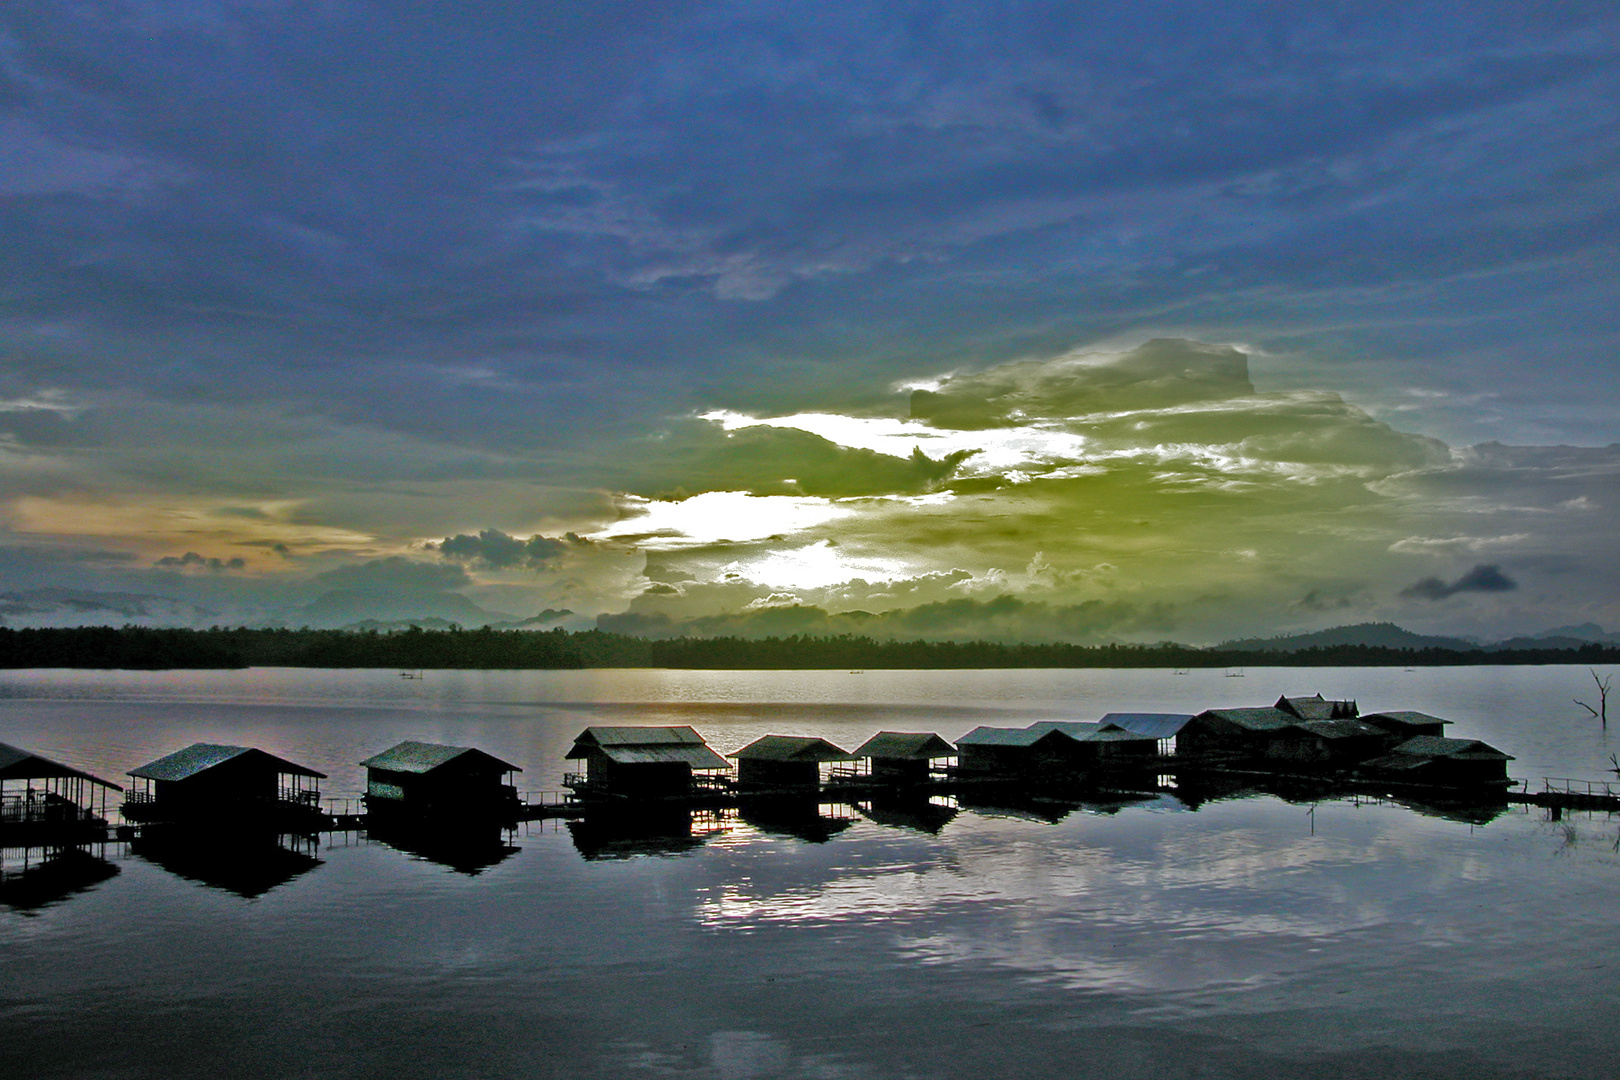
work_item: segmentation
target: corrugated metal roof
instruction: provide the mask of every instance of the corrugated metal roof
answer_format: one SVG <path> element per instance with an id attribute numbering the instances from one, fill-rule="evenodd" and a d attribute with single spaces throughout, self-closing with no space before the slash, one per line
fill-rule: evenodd
<path id="1" fill-rule="evenodd" d="M 1002 728 L 982 726 L 957 739 L 957 746 L 988 746 L 1027 747 L 1050 735 L 1050 731 L 1038 731 L 1028 728 Z"/>
<path id="2" fill-rule="evenodd" d="M 505 771 L 522 771 L 520 768 L 475 748 L 404 740 L 391 748 L 358 763 L 365 767 L 394 772 L 424 774 L 432 771 L 467 754 L 474 754 L 487 759 Z"/>
<path id="3" fill-rule="evenodd" d="M 1299 722 L 1299 718 L 1274 707 L 1257 707 L 1252 708 L 1218 709 L 1207 710 L 1199 715 L 1212 716 L 1252 731 L 1271 731 L 1293 726 Z"/>
<path id="4" fill-rule="evenodd" d="M 705 746 L 705 740 L 690 726 L 595 726 L 585 729 L 574 742 L 600 746 L 691 745 Z"/>
<path id="5" fill-rule="evenodd" d="M 123 788 L 93 775 L 61 764 L 44 757 L 0 742 L 0 779 L 15 779 L 78 778 L 119 791 Z"/>
<path id="6" fill-rule="evenodd" d="M 247 754 L 259 754 L 276 764 L 278 772 L 325 779 L 325 774 L 288 761 L 254 748 L 215 744 L 198 743 L 130 771 L 131 776 L 158 781 L 182 780 Z"/>
<path id="7" fill-rule="evenodd" d="M 1105 724 L 1113 724 L 1136 734 L 1158 739 L 1173 738 L 1191 718 L 1191 714 L 1126 713 L 1109 712 L 1102 717 L 1101 722 Z"/>
<path id="8" fill-rule="evenodd" d="M 1301 719 L 1310 720 L 1323 720 L 1340 719 L 1354 716 L 1356 712 L 1353 701 L 1325 699 L 1319 693 L 1312 696 L 1289 697 L 1285 695 L 1279 698 L 1275 705 L 1278 709 L 1293 713 Z"/>
<path id="9" fill-rule="evenodd" d="M 1481 741 L 1424 735 L 1414 737 L 1396 746 L 1392 752 L 1396 754 L 1431 757 L 1446 757 L 1476 760 L 1514 760 L 1514 758 Z"/>
<path id="10" fill-rule="evenodd" d="M 767 735 L 725 756 L 738 759 L 785 762 L 851 761 L 852 755 L 828 741 L 816 737 Z"/>
<path id="11" fill-rule="evenodd" d="M 695 769 L 729 769 L 729 763 L 708 746 L 672 745 L 657 746 L 612 746 L 587 748 L 601 753 L 617 765 L 648 764 L 671 764 L 684 763 Z M 571 752 L 569 757 L 584 757 L 584 752 Z"/>
<path id="12" fill-rule="evenodd" d="M 854 757 L 915 760 L 923 760 L 956 755 L 956 748 L 936 734 L 928 733 L 879 732 L 853 752 Z"/>

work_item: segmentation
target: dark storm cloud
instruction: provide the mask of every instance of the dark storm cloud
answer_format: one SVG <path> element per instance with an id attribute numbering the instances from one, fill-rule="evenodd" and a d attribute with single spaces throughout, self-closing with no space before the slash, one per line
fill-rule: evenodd
<path id="1" fill-rule="evenodd" d="M 475 535 L 458 534 L 428 546 L 439 551 L 445 558 L 466 564 L 494 569 L 541 569 L 560 559 L 571 547 L 589 546 L 590 542 L 570 532 L 560 539 L 536 535 L 523 540 L 495 529 L 486 529 Z"/>
<path id="2" fill-rule="evenodd" d="M 1429 577 L 1416 582 L 1401 591 L 1402 597 L 1436 601 L 1446 599 L 1459 593 L 1470 592 L 1494 593 L 1511 591 L 1518 588 L 1518 584 L 1503 573 L 1497 565 L 1479 564 L 1453 582 L 1448 583 L 1437 577 Z"/>
<path id="3" fill-rule="evenodd" d="M 57 385 L 134 387 L 159 398 L 290 399 L 317 412 L 469 443 L 602 452 L 619 433 L 687 406 L 792 407 L 874 375 L 892 378 L 1015 358 L 1110 334 L 1173 328 L 1370 362 L 1367 386 L 1459 358 L 1501 395 L 1504 420 L 1601 427 L 1613 413 L 1569 389 L 1607 362 L 1591 344 L 1620 334 L 1604 281 L 1617 239 L 1609 192 L 1619 160 L 1612 4 L 1373 4 L 1351 9 L 1257 3 L 979 5 L 929 2 L 524 4 L 62 3 L 16 4 L 0 16 L 0 219 L 5 331 L 15 365 Z M 1529 360 L 1566 374 L 1529 380 L 1516 373 Z"/>
<path id="4" fill-rule="evenodd" d="M 245 569 L 246 559 L 239 557 L 224 559 L 213 557 L 205 557 L 196 552 L 187 551 L 183 556 L 164 556 L 155 561 L 154 566 L 163 569 L 201 569 L 217 573 Z"/>

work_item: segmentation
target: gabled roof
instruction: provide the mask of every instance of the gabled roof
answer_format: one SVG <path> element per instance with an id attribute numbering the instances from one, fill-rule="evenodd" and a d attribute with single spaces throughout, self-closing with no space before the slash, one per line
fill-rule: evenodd
<path id="1" fill-rule="evenodd" d="M 853 752 L 853 757 L 916 760 L 925 760 L 956 755 L 956 748 L 935 733 L 880 732 L 868 740 Z"/>
<path id="2" fill-rule="evenodd" d="M 1422 725 L 1448 725 L 1452 722 L 1421 712 L 1405 710 L 1401 711 L 1386 711 L 1364 715 L 1361 720 L 1377 724 L 1380 721 L 1388 721 L 1397 726 Z"/>
<path id="3" fill-rule="evenodd" d="M 1139 735 L 1158 739 L 1173 738 L 1191 718 L 1191 714 L 1131 713 L 1109 712 L 1102 717 L 1101 723 L 1112 724 Z"/>
<path id="4" fill-rule="evenodd" d="M 184 780 L 229 761 L 248 755 L 258 755 L 276 766 L 276 772 L 325 779 L 325 774 L 288 761 L 254 748 L 216 744 L 198 743 L 130 771 L 131 776 L 157 781 L 169 781 Z"/>
<path id="5" fill-rule="evenodd" d="M 1324 699 L 1319 693 L 1309 697 L 1300 696 L 1296 697 L 1280 696 L 1274 707 L 1305 720 L 1327 720 L 1354 717 L 1358 711 L 1354 702 Z"/>
<path id="6" fill-rule="evenodd" d="M 691 726 L 594 726 L 586 728 L 575 740 L 576 745 L 598 746 L 602 747 L 619 746 L 706 745 L 704 740 Z"/>
<path id="7" fill-rule="evenodd" d="M 361 766 L 386 771 L 416 774 L 426 774 L 469 754 L 485 759 L 505 772 L 522 770 L 518 767 L 475 748 L 410 741 L 404 741 L 383 752 L 360 762 Z"/>
<path id="8" fill-rule="evenodd" d="M 725 756 L 735 759 L 782 762 L 818 762 L 851 760 L 852 755 L 826 740 L 814 737 L 767 735 Z"/>
<path id="9" fill-rule="evenodd" d="M 120 791 L 124 788 L 93 775 L 61 764 L 33 753 L 4 743 L 0 743 L 0 779 L 27 779 L 72 778 L 87 780 L 95 784 Z"/>
<path id="10" fill-rule="evenodd" d="M 1392 754 L 1434 758 L 1443 757 L 1461 760 L 1514 760 L 1514 758 L 1481 741 L 1433 736 L 1416 736 L 1394 747 Z"/>
<path id="11" fill-rule="evenodd" d="M 1293 726 L 1299 722 L 1299 718 L 1274 707 L 1215 709 L 1203 711 L 1197 717 L 1213 717 L 1251 731 L 1273 731 Z"/>
<path id="12" fill-rule="evenodd" d="M 1088 741 L 1101 730 L 1101 725 L 1097 722 L 1059 721 L 1042 721 L 1029 725 L 1027 730 L 1044 734 L 1057 731 L 1077 741 Z"/>
<path id="13" fill-rule="evenodd" d="M 1044 739 L 1053 736 L 1052 730 L 1035 730 L 1031 728 L 1004 728 L 981 726 L 960 737 L 957 741 L 957 747 L 969 746 L 1029 747 Z"/>

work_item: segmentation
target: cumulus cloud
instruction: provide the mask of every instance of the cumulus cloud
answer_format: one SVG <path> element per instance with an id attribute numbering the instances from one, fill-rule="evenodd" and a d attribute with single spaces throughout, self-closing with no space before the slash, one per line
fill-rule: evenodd
<path id="1" fill-rule="evenodd" d="M 588 546 L 591 542 L 571 532 L 560 538 L 551 538 L 536 534 L 526 539 L 518 538 L 491 527 L 476 534 L 459 534 L 426 546 L 441 553 L 444 558 L 472 566 L 493 569 L 544 569 L 559 560 L 570 548 Z"/>
<path id="2" fill-rule="evenodd" d="M 1448 583 L 1436 577 L 1423 578 L 1401 590 L 1401 597 L 1435 601 L 1443 600 L 1459 593 L 1470 592 L 1497 593 L 1518 589 L 1518 583 L 1508 577 L 1495 564 L 1478 564 L 1455 581 Z"/>
<path id="3" fill-rule="evenodd" d="M 181 556 L 164 556 L 155 561 L 154 566 L 165 569 L 199 569 L 217 573 L 242 570 L 246 568 L 246 560 L 241 557 L 222 559 L 215 557 L 205 557 L 195 551 L 189 551 Z"/>

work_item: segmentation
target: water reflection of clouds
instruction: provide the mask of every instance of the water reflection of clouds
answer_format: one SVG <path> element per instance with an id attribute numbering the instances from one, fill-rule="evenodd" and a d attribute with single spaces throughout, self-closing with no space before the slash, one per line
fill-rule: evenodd
<path id="1" fill-rule="evenodd" d="M 784 881 L 769 872 L 734 878 L 694 890 L 694 918 L 709 930 L 757 929 L 769 925 L 885 927 L 900 960 L 927 965 L 979 965 L 1017 971 L 1073 989 L 1142 993 L 1260 987 L 1322 964 L 1362 934 L 1428 948 L 1465 945 L 1469 937 L 1430 915 L 1435 901 L 1494 875 L 1486 862 L 1454 843 L 1435 844 L 1458 827 L 1413 817 L 1401 809 L 1336 807 L 1326 835 L 1296 834 L 1298 807 L 1253 799 L 1203 815 L 1126 814 L 1047 827 L 970 815 L 923 858 L 875 860 L 829 867 L 816 881 Z M 727 841 L 746 850 L 746 836 Z"/>

